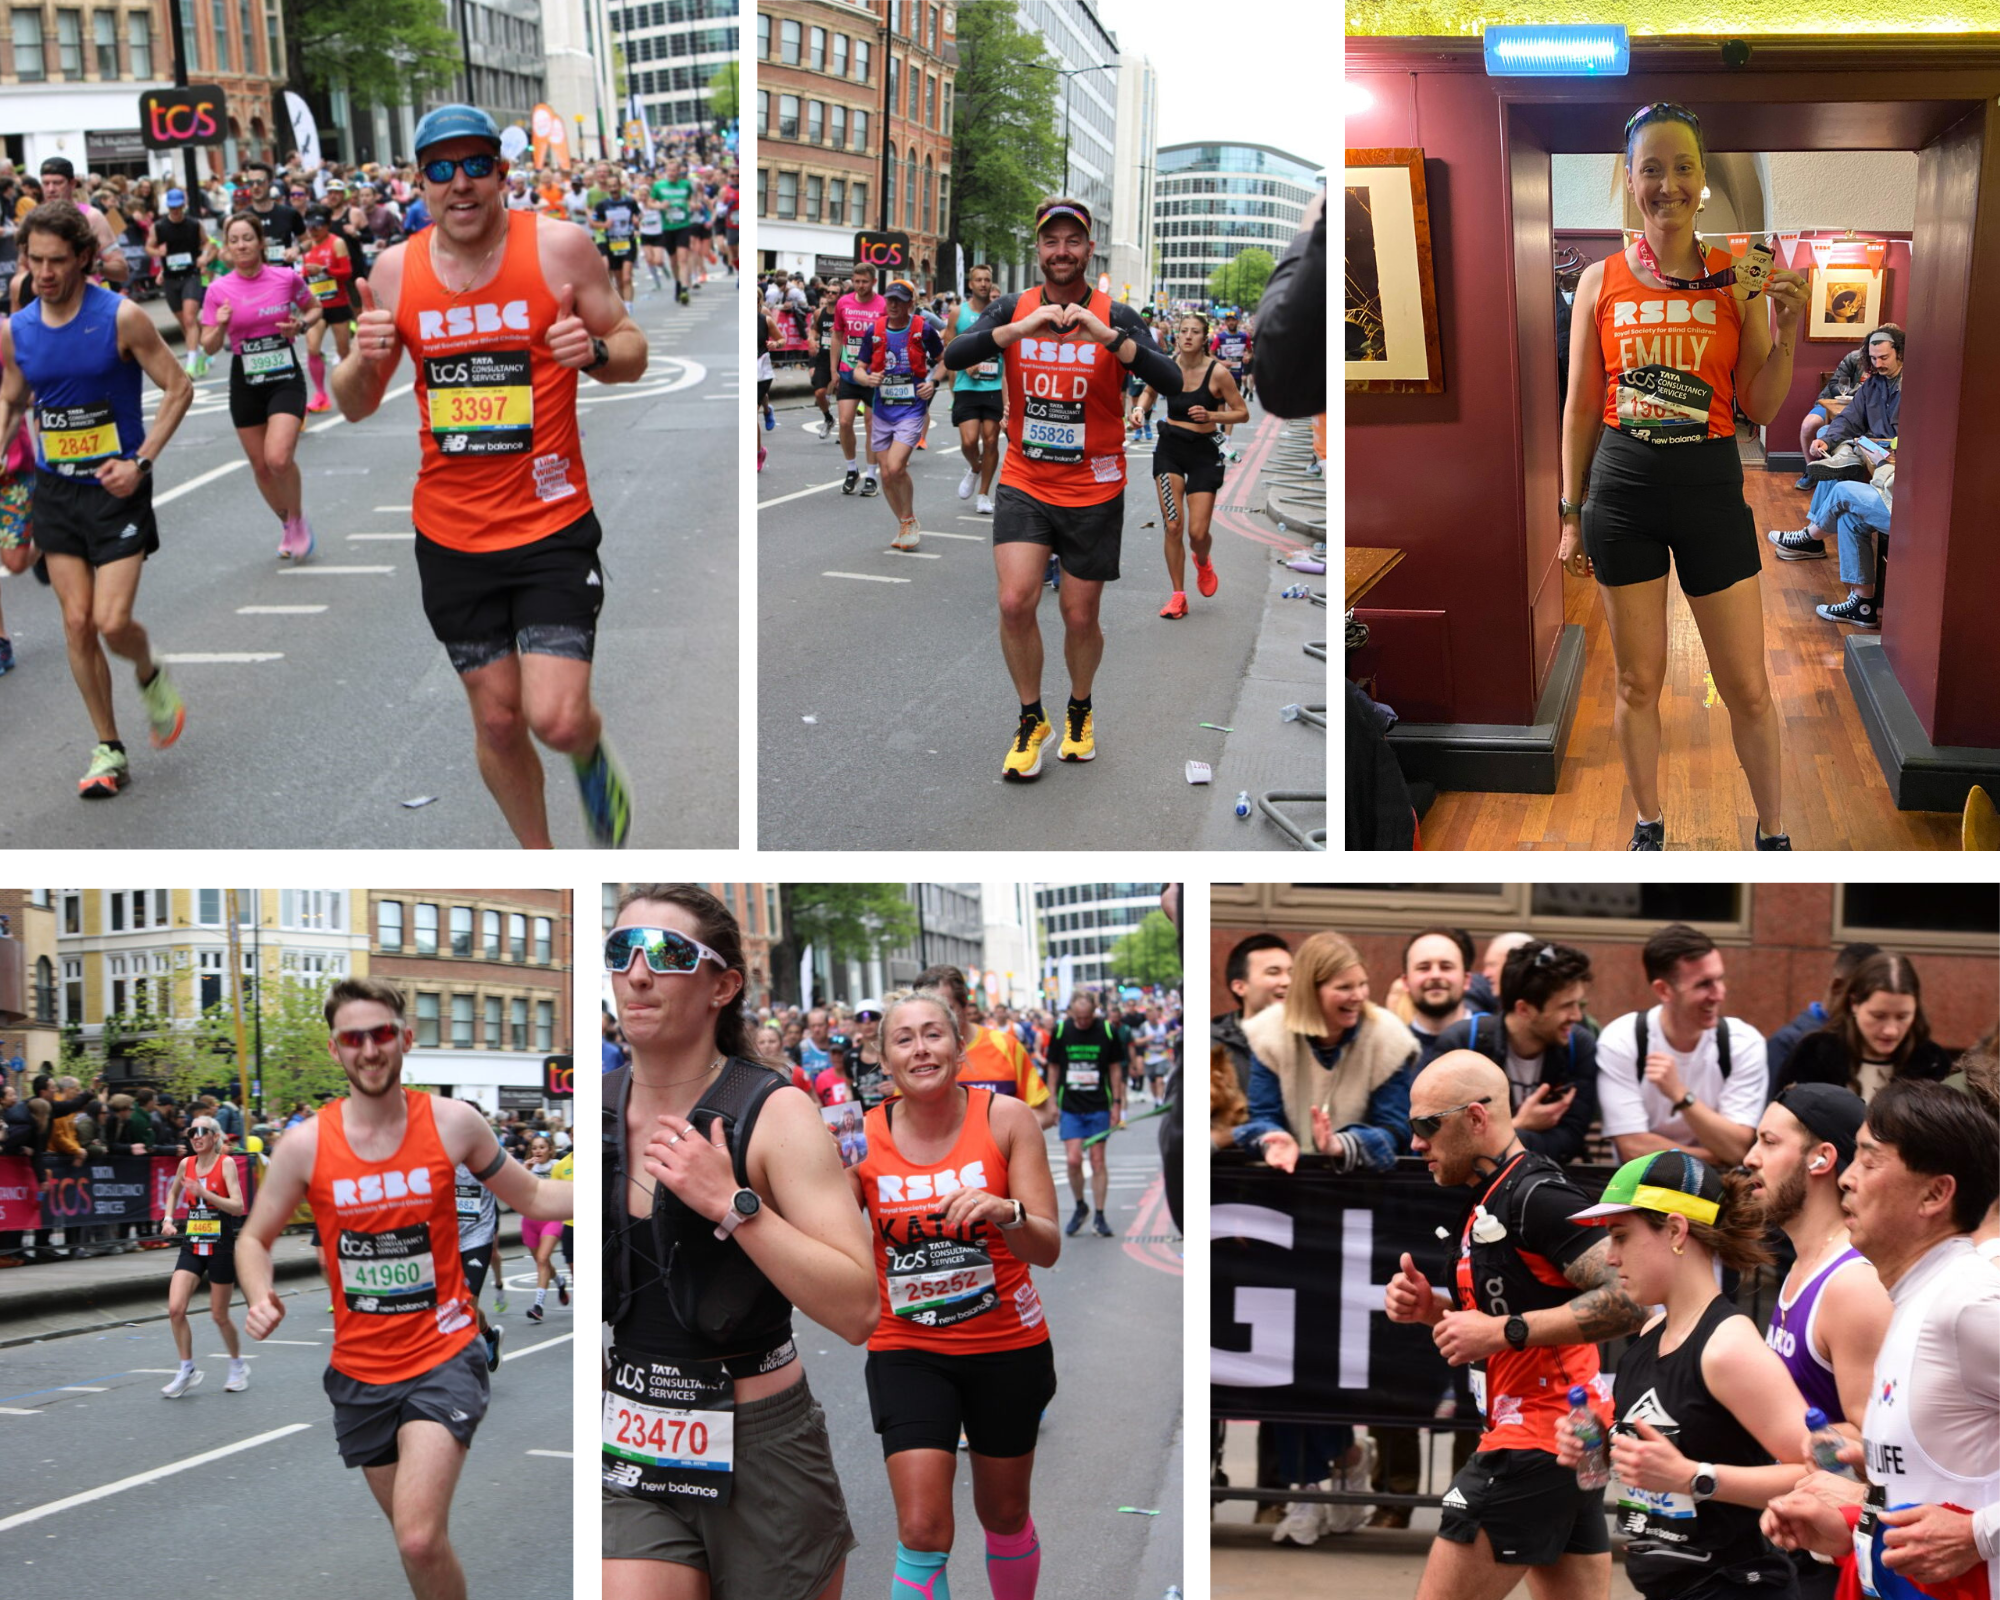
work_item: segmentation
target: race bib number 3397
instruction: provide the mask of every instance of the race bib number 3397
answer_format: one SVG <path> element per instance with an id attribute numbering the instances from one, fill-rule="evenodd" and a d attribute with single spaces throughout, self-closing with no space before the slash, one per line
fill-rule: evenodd
<path id="1" fill-rule="evenodd" d="M 529 352 L 521 351 L 474 351 L 463 355 L 425 359 L 426 397 L 431 431 L 445 454 L 506 454 L 527 452 L 531 447 L 534 421 L 534 399 Z"/>

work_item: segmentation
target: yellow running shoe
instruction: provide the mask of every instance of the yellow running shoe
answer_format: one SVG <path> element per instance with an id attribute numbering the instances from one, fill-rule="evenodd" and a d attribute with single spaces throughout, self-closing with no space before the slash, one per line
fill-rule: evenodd
<path id="1" fill-rule="evenodd" d="M 1080 709 L 1072 705 L 1066 709 L 1066 730 L 1059 749 L 1059 759 L 1065 762 L 1087 762 L 1093 760 L 1095 754 L 1092 711 L 1088 709 Z"/>
<path id="2" fill-rule="evenodd" d="M 1040 776 L 1042 746 L 1053 730 L 1047 718 L 1023 714 L 1003 765 L 1003 778 L 1012 781 L 1032 781 Z"/>

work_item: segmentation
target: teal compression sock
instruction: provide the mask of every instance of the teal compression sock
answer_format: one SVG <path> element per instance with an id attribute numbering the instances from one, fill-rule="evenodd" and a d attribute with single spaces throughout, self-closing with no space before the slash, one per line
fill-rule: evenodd
<path id="1" fill-rule="evenodd" d="M 913 1595 L 926 1600 L 951 1600 L 946 1568 L 949 1552 L 931 1552 L 911 1551 L 899 1541 L 896 1548 L 896 1558 L 892 1587 L 892 1600 L 910 1600 Z"/>

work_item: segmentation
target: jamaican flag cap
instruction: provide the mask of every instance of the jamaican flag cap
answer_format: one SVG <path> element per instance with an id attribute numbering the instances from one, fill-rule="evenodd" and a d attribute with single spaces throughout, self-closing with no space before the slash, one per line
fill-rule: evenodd
<path id="1" fill-rule="evenodd" d="M 1595 1205 L 1571 1216 L 1571 1221 L 1595 1223 L 1637 1210 L 1682 1214 L 1692 1221 L 1712 1225 L 1716 1221 L 1724 1190 L 1718 1174 L 1702 1160 L 1675 1149 L 1641 1156 L 1620 1166 Z"/>

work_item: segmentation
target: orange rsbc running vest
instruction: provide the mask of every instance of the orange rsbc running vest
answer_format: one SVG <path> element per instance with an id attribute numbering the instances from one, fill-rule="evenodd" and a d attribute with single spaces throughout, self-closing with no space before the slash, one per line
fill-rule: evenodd
<path id="1" fill-rule="evenodd" d="M 985 1222 L 943 1230 L 933 1216 L 941 1201 L 962 1188 L 979 1188 L 1000 1198 L 1010 1198 L 1005 1161 L 989 1127 L 992 1092 L 971 1087 L 959 1139 L 942 1161 L 927 1165 L 912 1164 L 894 1148 L 889 1101 L 866 1113 L 867 1154 L 856 1169 L 873 1233 L 881 1315 L 867 1346 L 872 1350 L 920 1349 L 949 1354 L 972 1354 L 1026 1348 L 1048 1340 L 1044 1311 L 1025 1264 L 1013 1255 L 998 1225 Z"/>
<path id="2" fill-rule="evenodd" d="M 1004 351 L 1005 426 L 1010 440 L 1000 480 L 1046 505 L 1094 506 L 1120 496 L 1125 484 L 1123 385 L 1126 371 L 1108 350 L 1086 338 L 1039 334 L 1019 340 Z M 1042 305 L 1044 290 L 1037 286 L 1018 295 L 1013 321 L 1020 322 Z M 1109 295 L 1093 290 L 1086 307 L 1102 323 L 1111 327 L 1112 305 Z"/>
<path id="3" fill-rule="evenodd" d="M 389 1384 L 416 1377 L 458 1354 L 477 1331 L 460 1264 L 453 1164 L 436 1130 L 433 1101 L 427 1093 L 404 1088 L 407 1125 L 400 1149 L 383 1161 L 363 1161 L 348 1144 L 344 1129 L 345 1101 L 332 1101 L 317 1114 L 317 1150 L 307 1196 L 319 1231 L 325 1276 L 334 1287 L 335 1340 L 330 1365 L 345 1375 L 365 1384 Z"/>
<path id="4" fill-rule="evenodd" d="M 405 246 L 403 282 L 395 316 L 396 330 L 415 360 L 422 460 L 413 498 L 413 523 L 426 538 L 455 550 L 477 552 L 513 548 L 544 539 L 577 521 L 591 510 L 576 415 L 577 371 L 560 366 L 547 351 L 546 334 L 556 319 L 557 303 L 541 273 L 534 213 L 510 211 L 500 270 L 491 283 L 462 295 L 450 292 L 433 269 L 428 231 Z"/>
<path id="5" fill-rule="evenodd" d="M 1606 378 L 1604 425 L 1650 444 L 1668 444 L 1734 437 L 1734 371 L 1739 351 L 1742 309 L 1728 287 L 1698 290 L 1655 289 L 1636 280 L 1621 250 L 1606 258 L 1595 312 Z M 1731 264 L 1727 251 L 1707 251 L 1704 256 L 1706 273 L 1715 273 Z"/>

